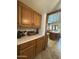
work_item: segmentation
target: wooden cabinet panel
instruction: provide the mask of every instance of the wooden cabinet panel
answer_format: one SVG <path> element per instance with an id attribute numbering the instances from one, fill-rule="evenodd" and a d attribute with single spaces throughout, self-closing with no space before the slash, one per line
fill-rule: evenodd
<path id="1" fill-rule="evenodd" d="M 40 42 L 36 44 L 36 55 L 38 55 L 42 50 L 42 42 L 40 40 Z"/>
<path id="2" fill-rule="evenodd" d="M 19 6 L 17 2 L 17 28 L 19 25 Z"/>
<path id="3" fill-rule="evenodd" d="M 45 50 L 47 46 L 48 42 L 48 36 L 46 34 L 43 38 L 42 36 L 42 50 Z"/>
<path id="4" fill-rule="evenodd" d="M 20 56 L 24 56 L 20 58 L 19 56 L 20 59 L 22 58 L 25 59 L 25 58 L 28 59 L 32 59 L 37 55 L 44 50 L 45 50 L 46 46 L 47 48 L 48 36 L 44 36 L 39 38 L 38 38 L 34 40 L 21 44 L 17 46 L 17 55 Z"/>
<path id="5" fill-rule="evenodd" d="M 45 41 L 44 37 L 40 37 L 42 38 L 37 39 L 36 44 L 36 55 L 37 55 L 44 50 L 44 41 Z"/>
<path id="6" fill-rule="evenodd" d="M 34 26 L 32 27 L 36 28 L 40 28 L 41 22 L 41 15 L 37 14 L 39 13 L 34 12 L 34 21 L 33 22 Z"/>
<path id="7" fill-rule="evenodd" d="M 33 45 L 35 45 L 35 40 L 34 40 L 21 44 L 20 45 L 20 50 L 24 49 Z"/>
<path id="8" fill-rule="evenodd" d="M 21 24 L 21 6 L 18 2 L 17 4 L 17 26 L 18 28 Z"/>
<path id="9" fill-rule="evenodd" d="M 32 27 L 32 25 L 33 17 L 32 19 L 33 15 L 31 14 L 33 14 L 31 9 L 27 7 L 23 7 L 22 5 L 21 14 L 22 14 L 21 18 L 21 22 L 22 26 L 27 27 Z"/>
<path id="10" fill-rule="evenodd" d="M 31 46 L 29 47 L 24 49 L 20 51 L 20 55 L 24 57 L 27 57 L 27 59 L 33 59 L 35 55 L 35 46 Z"/>
<path id="11" fill-rule="evenodd" d="M 21 2 L 18 2 L 17 9 L 17 26 L 19 27 L 32 28 L 40 28 L 41 22 L 41 15 L 36 12 L 32 9 L 27 6 Z"/>
<path id="12" fill-rule="evenodd" d="M 45 38 L 45 50 L 48 44 L 48 35 L 46 33 Z"/>
<path id="13" fill-rule="evenodd" d="M 35 40 L 33 40 L 19 45 L 17 47 L 17 55 L 18 59 L 20 58 L 21 59 L 33 59 L 35 56 L 35 49 L 36 45 L 35 44 Z M 19 56 L 21 57 L 18 57 Z"/>
<path id="14" fill-rule="evenodd" d="M 21 2 L 18 1 L 17 10 L 18 14 L 17 15 L 18 20 L 17 18 L 18 22 L 16 23 L 20 23 L 19 24 L 18 28 L 19 27 L 31 28 L 32 26 L 32 24 L 33 20 L 32 22 L 33 18 L 33 10 Z"/>

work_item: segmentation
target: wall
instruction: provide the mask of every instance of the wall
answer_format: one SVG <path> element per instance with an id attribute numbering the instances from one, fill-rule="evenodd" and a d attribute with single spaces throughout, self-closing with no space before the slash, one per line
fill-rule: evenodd
<path id="1" fill-rule="evenodd" d="M 46 22 L 46 13 L 42 14 L 42 16 L 41 27 L 39 30 L 39 33 L 44 35 L 45 34 L 45 30 Z"/>
<path id="2" fill-rule="evenodd" d="M 61 9 L 61 1 L 58 2 L 58 3 L 50 12 L 54 12 L 53 11 Z M 49 13 L 49 12 L 48 12 L 48 13 Z"/>

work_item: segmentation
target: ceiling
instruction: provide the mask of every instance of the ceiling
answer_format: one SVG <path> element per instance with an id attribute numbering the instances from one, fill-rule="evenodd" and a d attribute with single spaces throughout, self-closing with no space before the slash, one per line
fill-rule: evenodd
<path id="1" fill-rule="evenodd" d="M 18 0 L 20 1 L 27 5 L 36 11 L 41 14 L 46 13 L 53 11 L 53 10 L 58 4 L 60 0 Z"/>

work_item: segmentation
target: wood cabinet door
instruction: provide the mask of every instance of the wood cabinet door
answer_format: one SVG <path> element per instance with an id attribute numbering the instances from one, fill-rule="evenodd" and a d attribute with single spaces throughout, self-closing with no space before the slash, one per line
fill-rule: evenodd
<path id="1" fill-rule="evenodd" d="M 19 6 L 17 2 L 17 28 L 19 25 Z"/>
<path id="2" fill-rule="evenodd" d="M 38 39 L 37 38 L 36 45 L 36 55 L 38 55 L 41 51 L 42 53 L 43 47 L 43 43 L 44 39 L 42 37 Z"/>
<path id="3" fill-rule="evenodd" d="M 45 50 L 48 44 L 48 35 L 46 33 L 45 38 Z"/>
<path id="4" fill-rule="evenodd" d="M 27 58 L 27 59 L 33 59 L 35 55 L 35 46 L 31 46 L 20 51 L 20 55 L 23 56 L 23 58 Z M 22 58 L 22 57 L 21 58 Z"/>
<path id="5" fill-rule="evenodd" d="M 41 42 L 37 44 L 36 47 L 36 55 L 38 55 L 42 50 L 42 42 Z"/>
<path id="6" fill-rule="evenodd" d="M 17 6 L 18 8 L 17 8 L 17 25 L 19 25 L 19 27 L 26 27 L 26 28 L 40 28 L 40 25 L 41 25 L 41 15 L 39 13 L 35 12 L 35 11 L 24 4 L 20 2 L 19 1 Z M 18 26 L 17 27 L 18 27 Z"/>
<path id="7" fill-rule="evenodd" d="M 33 15 L 32 10 L 28 7 L 23 7 L 22 5 L 21 12 L 21 25 L 24 27 L 32 27 L 32 25 L 33 17 L 32 19 Z"/>
<path id="8" fill-rule="evenodd" d="M 18 28 L 21 24 L 21 6 L 18 1 L 17 6 L 17 26 Z"/>
<path id="9" fill-rule="evenodd" d="M 32 27 L 36 28 L 40 28 L 41 22 L 41 15 L 37 14 L 39 13 L 34 12 L 33 14 L 34 16 L 33 17 L 34 19 L 33 24 L 34 26 Z"/>
<path id="10" fill-rule="evenodd" d="M 43 51 L 44 49 L 45 51 L 46 41 L 45 37 L 41 38 L 43 39 L 42 47 Z"/>

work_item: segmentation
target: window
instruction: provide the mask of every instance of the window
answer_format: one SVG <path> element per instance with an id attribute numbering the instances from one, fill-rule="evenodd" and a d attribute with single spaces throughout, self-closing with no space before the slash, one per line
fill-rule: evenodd
<path id="1" fill-rule="evenodd" d="M 48 23 L 52 23 L 56 22 L 60 20 L 61 16 L 60 14 L 62 13 L 58 12 L 57 13 L 51 14 L 48 16 Z"/>
<path id="2" fill-rule="evenodd" d="M 61 12 L 59 11 L 56 12 L 48 14 L 48 27 L 47 27 L 49 30 L 54 31 L 60 30 L 61 18 Z"/>

